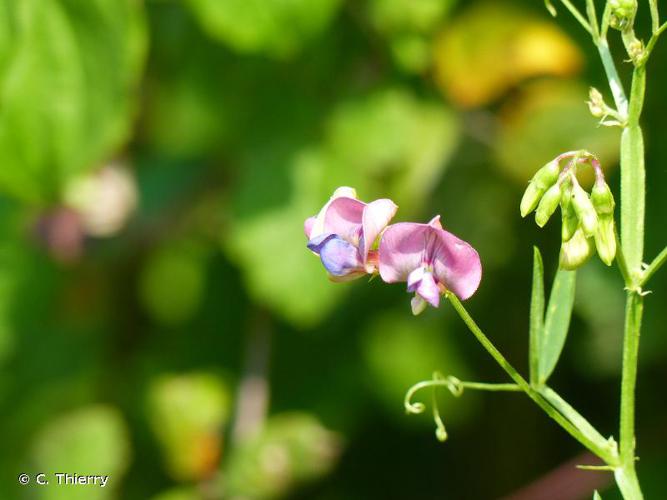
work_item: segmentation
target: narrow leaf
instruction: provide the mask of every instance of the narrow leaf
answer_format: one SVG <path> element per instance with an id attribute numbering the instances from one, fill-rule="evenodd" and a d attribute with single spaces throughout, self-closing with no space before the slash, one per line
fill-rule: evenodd
<path id="1" fill-rule="evenodd" d="M 539 384 L 544 384 L 555 368 L 565 343 L 569 327 L 574 300 L 576 277 L 576 271 L 568 271 L 559 269 L 554 280 L 548 304 L 542 337 L 539 342 L 540 349 L 539 362 Z"/>
<path id="2" fill-rule="evenodd" d="M 551 15 L 551 16 L 555 17 L 557 16 L 557 12 L 555 8 L 551 2 L 551 0 L 544 0 L 545 6 Z"/>
<path id="3" fill-rule="evenodd" d="M 543 261 L 539 249 L 534 246 L 534 251 L 533 274 L 530 313 L 529 342 L 529 356 L 530 378 L 531 385 L 535 385 L 539 377 L 539 370 L 540 348 L 539 342 L 542 335 L 544 324 L 544 282 Z"/>
<path id="4" fill-rule="evenodd" d="M 594 492 L 593 500 L 602 500 L 602 498 L 596 489 Z"/>

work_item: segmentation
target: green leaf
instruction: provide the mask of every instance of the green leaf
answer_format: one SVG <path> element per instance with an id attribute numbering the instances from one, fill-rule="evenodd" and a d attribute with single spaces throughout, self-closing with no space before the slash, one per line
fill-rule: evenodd
<path id="1" fill-rule="evenodd" d="M 595 490 L 593 498 L 593 500 L 602 500 L 602 498 L 598 492 L 599 491 Z"/>
<path id="2" fill-rule="evenodd" d="M 540 342 L 539 361 L 539 383 L 544 384 L 555 368 L 565 343 L 569 327 L 575 295 L 576 271 L 568 271 L 559 269 L 554 280 L 547 309 L 543 332 Z"/>
<path id="3" fill-rule="evenodd" d="M 544 278 L 543 261 L 539 249 L 534 246 L 534 253 L 533 274 L 531 300 L 530 314 L 529 353 L 530 381 L 533 386 L 536 383 L 539 377 L 540 346 L 539 342 L 542 337 L 544 325 Z"/>
<path id="4" fill-rule="evenodd" d="M 26 0 L 18 3 L 3 0 L 0 7 L 0 27 L 5 32 L 0 38 L 0 132 L 0 189 L 24 200 L 35 202 L 51 201 L 57 198 L 62 187 L 71 178 L 107 159 L 115 152 L 128 136 L 133 115 L 133 98 L 145 50 L 145 35 L 141 3 L 130 0 Z"/>

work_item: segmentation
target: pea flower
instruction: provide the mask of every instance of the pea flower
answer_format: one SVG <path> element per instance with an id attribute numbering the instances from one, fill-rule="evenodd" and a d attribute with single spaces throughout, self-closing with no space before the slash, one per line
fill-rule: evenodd
<path id="1" fill-rule="evenodd" d="M 441 228 L 440 216 L 436 216 L 428 224 L 412 223 L 397 223 L 387 228 L 382 237 L 379 247 L 379 273 L 386 283 L 407 282 L 408 292 L 416 294 L 411 302 L 413 314 L 420 314 L 428 304 L 438 308 L 441 294 L 449 290 L 463 300 L 469 298 L 478 288 L 481 278 L 482 271 L 480 259 L 476 250 L 466 242 Z"/>
<path id="2" fill-rule="evenodd" d="M 377 271 L 377 251 L 373 249 L 376 240 L 395 214 L 398 207 L 390 199 L 379 199 L 367 204 L 358 200 L 354 188 L 340 187 L 320 211 L 318 215 L 307 219 L 304 225 L 304 231 L 309 240 L 307 247 L 319 256 L 332 281 L 348 281 Z"/>

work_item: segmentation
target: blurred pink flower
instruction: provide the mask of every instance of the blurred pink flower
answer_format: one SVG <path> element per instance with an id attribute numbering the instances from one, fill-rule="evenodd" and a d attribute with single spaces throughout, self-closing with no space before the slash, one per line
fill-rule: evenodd
<path id="1" fill-rule="evenodd" d="M 377 271 L 377 253 L 373 248 L 376 240 L 395 214 L 398 207 L 389 199 L 379 199 L 367 204 L 357 199 L 355 190 L 348 187 L 341 187 L 336 190 L 333 195 L 317 216 L 311 217 L 305 221 L 304 230 L 309 240 L 307 245 L 310 250 L 319 255 L 332 280 L 337 281 L 346 281 Z"/>
<path id="2" fill-rule="evenodd" d="M 407 282 L 409 292 L 414 292 L 415 296 L 412 300 L 412 310 L 415 315 L 421 313 L 428 303 L 438 308 L 441 294 L 448 290 L 464 300 L 470 297 L 478 288 L 481 279 L 482 269 L 478 252 L 466 242 L 442 229 L 438 215 L 427 224 L 411 223 L 398 223 L 386 228 L 379 246 L 379 273 L 386 283 Z"/>

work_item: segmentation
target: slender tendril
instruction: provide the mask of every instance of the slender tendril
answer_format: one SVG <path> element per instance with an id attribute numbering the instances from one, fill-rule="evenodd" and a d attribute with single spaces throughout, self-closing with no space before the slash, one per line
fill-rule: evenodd
<path id="1" fill-rule="evenodd" d="M 424 403 L 417 401 L 412 401 L 417 392 L 427 388 L 432 388 L 432 413 L 436 428 L 436 436 L 440 442 L 444 442 L 448 436 L 445 426 L 440 414 L 437 402 L 437 390 L 440 386 L 446 388 L 454 397 L 458 397 L 462 396 L 465 389 L 488 391 L 492 391 L 521 392 L 522 390 L 518 385 L 510 383 L 489 383 L 462 381 L 453 376 L 444 376 L 438 372 L 434 372 L 432 379 L 419 382 L 413 385 L 406 393 L 404 401 L 404 406 L 408 414 L 420 414 L 424 412 L 426 408 Z"/>

